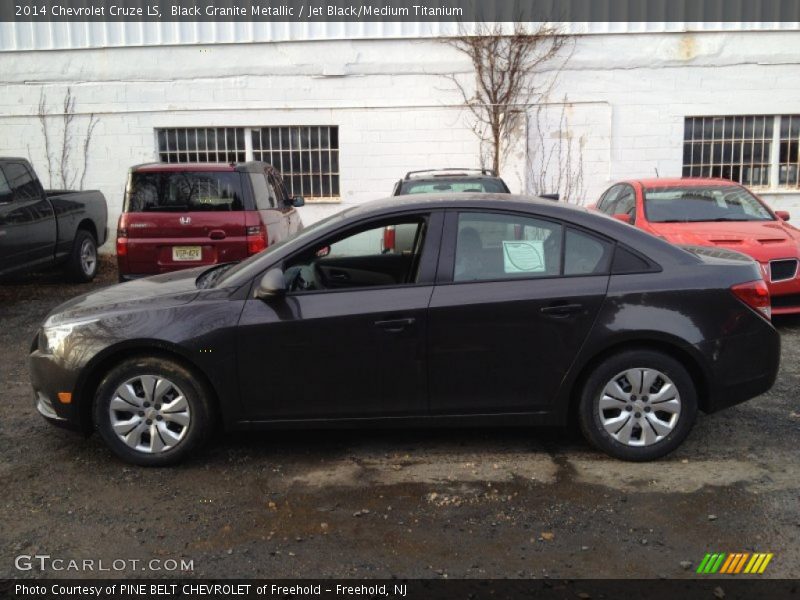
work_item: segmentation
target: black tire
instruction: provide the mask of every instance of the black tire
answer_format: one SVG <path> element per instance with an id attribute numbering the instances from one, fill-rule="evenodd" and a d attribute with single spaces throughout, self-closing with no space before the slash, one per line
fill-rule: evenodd
<path id="1" fill-rule="evenodd" d="M 70 280 L 79 283 L 87 283 L 93 280 L 97 272 L 98 268 L 97 241 L 90 231 L 79 229 L 76 233 L 71 252 L 66 265 L 66 271 Z M 85 252 L 89 251 L 93 259 L 90 264 L 85 258 Z"/>
<path id="2" fill-rule="evenodd" d="M 209 437 L 213 429 L 213 410 L 210 390 L 189 370 L 180 364 L 165 358 L 143 357 L 125 360 L 110 371 L 101 382 L 95 396 L 93 411 L 94 423 L 101 436 L 114 453 L 124 461 L 142 466 L 165 466 L 175 464 L 183 460 L 199 448 Z M 179 388 L 188 405 L 190 418 L 182 439 L 170 447 L 157 453 L 149 453 L 132 448 L 121 439 L 112 427 L 112 412 L 110 408 L 112 400 L 116 397 L 117 389 L 128 381 L 142 375 L 153 375 L 167 379 Z M 156 398 L 155 402 L 162 401 Z"/>
<path id="3" fill-rule="evenodd" d="M 613 457 L 623 460 L 641 462 L 660 458 L 675 450 L 687 437 L 695 422 L 697 411 L 697 391 L 691 376 L 680 362 L 667 354 L 647 349 L 631 349 L 613 355 L 604 360 L 590 373 L 582 388 L 578 409 L 579 424 L 585 438 L 595 447 Z M 600 403 L 606 385 L 615 380 L 616 376 L 630 369 L 652 369 L 668 377 L 677 390 L 680 407 L 679 413 L 671 431 L 650 445 L 635 446 L 626 444 L 612 436 L 603 425 L 601 420 Z M 648 425 L 645 412 L 637 409 L 630 399 L 636 395 L 624 398 L 626 403 L 632 405 L 629 412 L 627 407 L 619 411 L 621 419 L 625 409 L 632 416 L 640 415 L 643 426 Z M 647 403 L 640 397 L 638 406 L 645 406 L 647 413 L 665 415 L 659 411 L 653 412 L 653 408 L 647 409 Z M 634 425 L 634 431 L 641 439 L 644 433 L 640 427 Z M 608 409 L 607 419 L 615 415 L 614 409 Z M 656 429 L 651 427 L 653 434 Z"/>

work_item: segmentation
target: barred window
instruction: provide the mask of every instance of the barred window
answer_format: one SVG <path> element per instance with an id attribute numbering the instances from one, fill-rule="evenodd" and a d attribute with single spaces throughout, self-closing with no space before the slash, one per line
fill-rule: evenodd
<path id="1" fill-rule="evenodd" d="M 775 116 L 727 116 L 723 117 L 685 117 L 683 160 L 683 177 L 719 177 L 732 180 L 749 186 L 770 186 L 771 156 Z"/>
<path id="2" fill-rule="evenodd" d="M 244 162 L 246 158 L 245 128 L 166 128 L 156 130 L 158 154 L 160 161 L 170 163 L 205 162 Z"/>
<path id="3" fill-rule="evenodd" d="M 291 126 L 289 127 L 265 127 L 252 130 L 252 144 L 254 160 L 267 162 L 280 171 L 291 195 L 299 195 L 313 199 L 325 199 L 339 196 L 339 151 L 338 126 Z"/>
<path id="4" fill-rule="evenodd" d="M 780 117 L 780 142 L 779 165 L 779 184 L 794 187 L 800 187 L 800 182 L 799 177 L 800 167 L 798 147 L 800 146 L 800 115 L 784 115 Z"/>

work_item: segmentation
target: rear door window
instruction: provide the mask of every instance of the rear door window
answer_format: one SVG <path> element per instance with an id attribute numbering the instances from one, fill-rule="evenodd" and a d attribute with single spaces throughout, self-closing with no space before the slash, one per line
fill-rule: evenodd
<path id="1" fill-rule="evenodd" d="M 282 179 L 275 171 L 269 177 L 270 182 L 274 188 L 274 192 L 277 198 L 276 205 L 287 203 L 289 199 L 289 195 L 286 189 Z"/>
<path id="2" fill-rule="evenodd" d="M 237 172 L 219 172 L 185 171 L 183 172 L 155 172 L 133 173 L 130 178 L 126 196 L 126 212 L 200 212 L 239 211 L 243 210 L 242 176 Z"/>
<path id="3" fill-rule="evenodd" d="M 520 216 L 485 213 L 460 213 L 458 221 L 453 281 L 496 280 L 551 276 L 561 274 L 561 250 L 562 226 L 553 222 Z"/>
<path id="4" fill-rule="evenodd" d="M 265 210 L 277 207 L 274 189 L 268 180 L 265 173 L 253 173 L 251 175 L 256 205 L 259 210 Z"/>
<path id="5" fill-rule="evenodd" d="M 564 275 L 597 275 L 609 273 L 613 250 L 613 246 L 610 242 L 571 228 L 566 231 L 564 258 Z"/>
<path id="6" fill-rule="evenodd" d="M 454 282 L 477 281 L 490 281 L 544 277 L 605 275 L 609 273 L 614 246 L 612 242 L 586 232 L 548 220 L 521 216 L 486 213 L 459 213 L 458 226 L 454 259 L 453 278 Z"/>

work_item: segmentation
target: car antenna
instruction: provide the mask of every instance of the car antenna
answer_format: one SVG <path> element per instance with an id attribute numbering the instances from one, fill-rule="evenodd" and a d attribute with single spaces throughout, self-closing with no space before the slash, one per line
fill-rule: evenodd
<path id="1" fill-rule="evenodd" d="M 659 175 L 658 169 L 656 166 L 654 169 L 656 177 L 657 178 L 661 177 Z"/>

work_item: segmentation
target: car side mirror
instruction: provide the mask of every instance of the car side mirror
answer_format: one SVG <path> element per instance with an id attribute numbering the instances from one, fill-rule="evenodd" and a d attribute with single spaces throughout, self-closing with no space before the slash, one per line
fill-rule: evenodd
<path id="1" fill-rule="evenodd" d="M 266 300 L 276 298 L 284 295 L 286 291 L 286 287 L 283 270 L 279 268 L 274 268 L 265 273 L 256 289 L 254 294 L 257 299 Z"/>
<path id="2" fill-rule="evenodd" d="M 631 215 L 627 214 L 619 213 L 620 214 L 616 214 L 612 215 L 614 219 L 616 219 L 622 222 L 627 224 L 631 224 L 632 220 Z"/>
<path id="3" fill-rule="evenodd" d="M 784 221 L 789 221 L 790 219 L 790 214 L 788 211 L 778 210 L 780 211 L 775 211 L 776 216 L 780 219 Z"/>
<path id="4" fill-rule="evenodd" d="M 305 205 L 305 201 L 303 197 L 304 196 L 295 196 L 293 197 L 292 197 L 290 202 L 293 207 L 301 207 Z"/>

